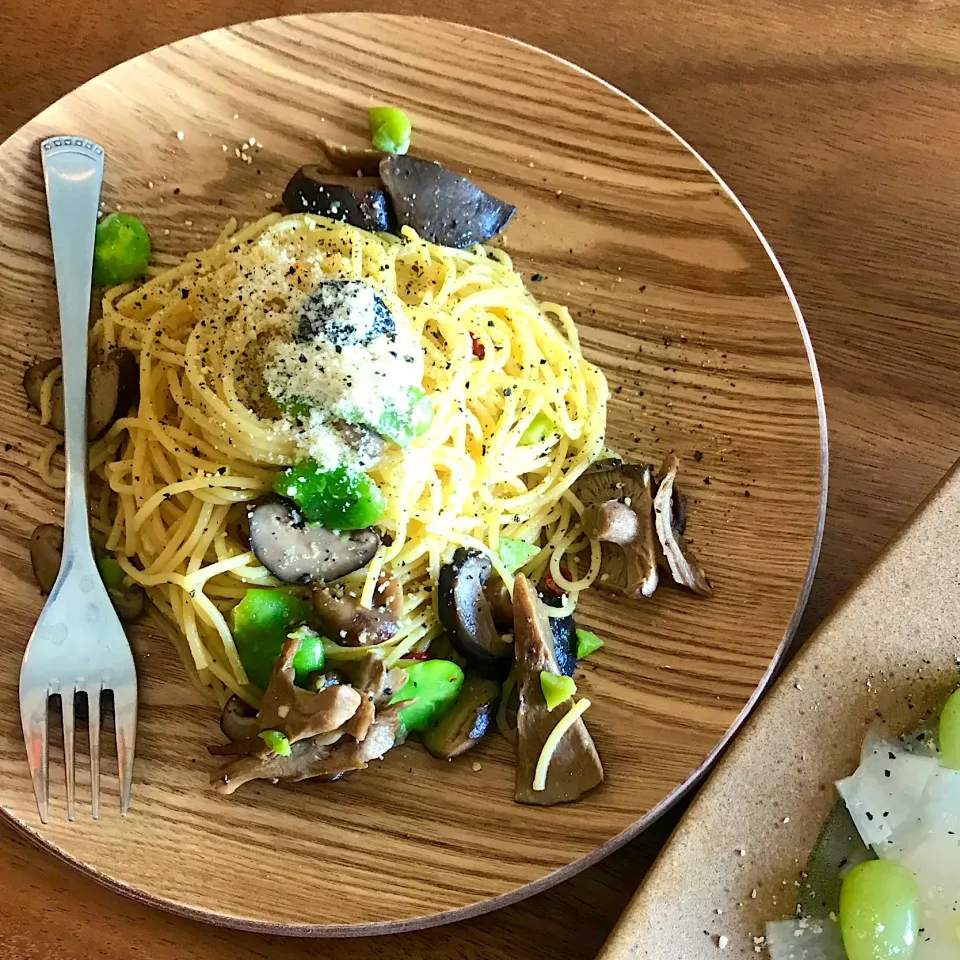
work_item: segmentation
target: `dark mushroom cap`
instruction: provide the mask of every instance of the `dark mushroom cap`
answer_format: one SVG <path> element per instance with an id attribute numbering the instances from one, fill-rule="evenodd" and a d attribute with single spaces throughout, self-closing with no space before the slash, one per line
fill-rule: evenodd
<path id="1" fill-rule="evenodd" d="M 31 538 L 30 549 L 31 563 L 36 582 L 44 594 L 49 594 L 55 584 L 61 566 L 64 534 L 62 526 L 54 524 L 40 524 L 34 530 Z M 141 585 L 131 582 L 125 582 L 108 590 L 108 594 L 121 621 L 128 623 L 137 619 L 142 612 L 145 604 L 145 591 Z"/>
<path id="2" fill-rule="evenodd" d="M 562 617 L 548 617 L 554 641 L 554 651 L 560 674 L 573 677 L 578 664 L 576 626 L 572 613 Z M 559 607 L 565 602 L 562 598 L 538 591 L 539 598 L 546 607 Z"/>
<path id="3" fill-rule="evenodd" d="M 449 635 L 452 644 L 459 654 L 479 667 L 487 667 L 508 661 L 513 657 L 513 644 L 501 636 L 494 623 L 490 606 L 484 592 L 484 586 L 493 569 L 491 559 L 478 551 L 459 548 L 454 555 L 453 561 L 441 568 L 438 583 L 438 597 L 440 618 Z"/>
<path id="4" fill-rule="evenodd" d="M 330 174 L 313 165 L 305 165 L 296 171 L 283 192 L 283 204 L 289 212 L 304 212 L 323 216 L 374 232 L 387 232 L 391 224 L 390 209 L 381 181 L 377 178 L 342 177 Z"/>
<path id="5" fill-rule="evenodd" d="M 366 346 L 379 336 L 396 337 L 396 330 L 394 318 L 387 305 L 370 284 L 354 280 L 332 280 L 321 283 L 305 302 L 302 308 L 295 340 L 301 343 L 308 343 L 321 337 L 335 346 Z M 372 303 L 373 310 L 372 322 L 366 327 L 359 326 L 357 306 L 361 311 Z"/>
<path id="6" fill-rule="evenodd" d="M 259 733 L 260 727 L 256 711 L 237 696 L 233 695 L 225 703 L 220 716 L 220 727 L 222 731 L 231 741 L 244 740 L 254 737 Z"/>
<path id="7" fill-rule="evenodd" d="M 403 605 L 403 592 L 399 581 L 392 577 L 381 577 L 374 595 L 374 606 L 370 608 L 363 607 L 347 594 L 339 596 L 325 586 L 314 587 L 313 598 L 314 610 L 323 628 L 334 642 L 347 646 L 363 646 L 389 639 L 397 633 Z"/>
<path id="8" fill-rule="evenodd" d="M 487 193 L 474 183 L 437 163 L 412 156 L 390 155 L 380 162 L 380 175 L 391 200 L 398 226 L 411 226 L 424 240 L 444 246 L 460 248 L 484 242 L 502 230 L 516 211 L 515 207 Z"/>
<path id="9" fill-rule="evenodd" d="M 647 465 L 630 464 L 620 460 L 610 459 L 593 464 L 577 481 L 573 490 L 584 505 L 583 523 L 586 534 L 602 543 L 602 563 L 598 586 L 613 589 L 635 598 L 652 595 L 658 585 L 657 556 L 653 515 L 653 469 Z"/>
<path id="10" fill-rule="evenodd" d="M 44 594 L 49 594 L 53 587 L 58 576 L 62 558 L 64 532 L 61 526 L 54 524 L 41 524 L 35 528 L 31 537 L 30 550 L 31 563 L 36 582 Z"/>
<path id="11" fill-rule="evenodd" d="M 251 549 L 265 568 L 281 580 L 288 583 L 306 584 L 314 582 L 335 580 L 366 565 L 373 558 L 379 545 L 379 537 L 372 528 L 347 532 L 336 532 L 321 526 L 306 524 L 291 502 L 275 497 L 269 497 L 253 504 L 248 511 Z"/>
<path id="12" fill-rule="evenodd" d="M 434 721 L 422 734 L 422 743 L 435 758 L 448 760 L 462 754 L 479 743 L 491 726 L 495 709 L 501 690 L 501 685 L 494 681 L 482 678 L 474 674 L 467 674 L 459 696 L 450 710 L 439 719 Z"/>

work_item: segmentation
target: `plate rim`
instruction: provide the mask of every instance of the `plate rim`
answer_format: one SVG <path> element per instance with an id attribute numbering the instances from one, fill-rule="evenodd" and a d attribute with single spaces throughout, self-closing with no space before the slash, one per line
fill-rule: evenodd
<path id="1" fill-rule="evenodd" d="M 773 266 L 791 308 L 801 336 L 812 381 L 818 421 L 820 491 L 815 532 L 804 581 L 793 612 L 770 663 L 736 718 L 690 777 L 626 829 L 583 856 L 534 881 L 486 900 L 438 913 L 405 919 L 353 924 L 295 924 L 246 919 L 191 906 L 148 893 L 105 874 L 51 842 L 0 806 L 0 817 L 21 836 L 96 882 L 137 902 L 176 915 L 220 927 L 254 933 L 317 939 L 338 939 L 414 932 L 479 917 L 522 901 L 557 886 L 607 858 L 652 825 L 705 780 L 779 672 L 809 600 L 819 560 L 826 518 L 829 464 L 828 426 L 822 384 L 811 338 L 794 291 L 770 243 L 736 193 L 693 145 L 646 106 L 613 84 L 576 63 L 526 41 L 464 23 L 434 17 L 355 10 L 304 13 L 239 21 L 178 39 L 130 57 L 97 74 L 62 95 L 0 142 L 0 150 L 68 97 L 128 66 L 138 59 L 191 40 L 269 23 L 317 22 L 345 16 L 404 22 L 420 21 L 493 37 L 545 56 L 594 81 L 638 109 L 685 148 L 712 177 L 749 226 Z"/>

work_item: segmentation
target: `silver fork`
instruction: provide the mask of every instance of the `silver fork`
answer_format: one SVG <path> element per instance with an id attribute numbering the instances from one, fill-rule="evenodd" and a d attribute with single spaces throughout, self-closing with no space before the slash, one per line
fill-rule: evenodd
<path id="1" fill-rule="evenodd" d="M 59 695 L 61 703 L 68 820 L 74 820 L 75 794 L 75 697 L 87 697 L 93 819 L 99 818 L 100 718 L 101 693 L 112 691 L 113 696 L 122 814 L 130 805 L 137 716 L 137 678 L 129 644 L 100 577 L 91 546 L 87 510 L 86 397 L 89 311 L 94 240 L 104 162 L 104 148 L 84 138 L 60 135 L 43 141 L 41 153 L 52 239 L 61 328 L 66 477 L 63 555 L 59 574 L 28 643 L 21 666 L 19 692 L 22 726 L 40 819 L 46 823 L 49 809 L 48 734 L 49 698 Z"/>

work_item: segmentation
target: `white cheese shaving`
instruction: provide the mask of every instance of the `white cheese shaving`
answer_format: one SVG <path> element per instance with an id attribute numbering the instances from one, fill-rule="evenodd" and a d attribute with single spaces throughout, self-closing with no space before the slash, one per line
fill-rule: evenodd
<path id="1" fill-rule="evenodd" d="M 533 784 L 533 791 L 543 791 L 546 787 L 546 781 L 550 762 L 564 735 L 576 722 L 591 705 L 591 700 L 583 698 L 559 721 L 546 740 L 537 763 Z"/>
<path id="2" fill-rule="evenodd" d="M 864 842 L 871 847 L 884 844 L 892 833 L 912 812 L 919 801 L 928 780 L 939 769 L 935 757 L 916 754 L 901 741 L 882 739 L 874 732 L 870 732 L 865 741 L 860 765 L 854 774 L 840 781 L 836 785 Z"/>

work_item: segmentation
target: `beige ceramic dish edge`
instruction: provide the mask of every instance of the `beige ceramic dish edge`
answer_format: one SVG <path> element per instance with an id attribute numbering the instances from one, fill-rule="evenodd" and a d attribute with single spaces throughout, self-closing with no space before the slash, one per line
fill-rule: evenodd
<path id="1" fill-rule="evenodd" d="M 960 521 L 960 465 L 955 465 L 890 547 L 839 605 L 782 675 L 697 796 L 625 912 L 598 960 L 703 960 L 756 957 L 766 921 L 790 918 L 798 895 L 795 884 L 837 795 L 832 783 L 854 771 L 865 731 L 873 723 L 895 736 L 914 728 L 940 708 L 960 677 L 960 589 L 956 553 Z M 727 939 L 725 953 L 716 951 L 720 936 Z"/>
<path id="2" fill-rule="evenodd" d="M 739 701 L 739 707 L 729 715 L 724 730 L 718 731 L 712 746 L 701 754 L 700 761 L 637 820 L 589 849 L 581 848 L 564 863 L 551 863 L 548 869 L 540 870 L 540 876 L 521 877 L 526 867 L 519 863 L 511 869 L 518 873 L 516 882 L 499 877 L 488 882 L 479 874 L 473 878 L 475 886 L 458 895 L 463 902 L 435 908 L 429 903 L 425 909 L 405 903 L 396 906 L 394 919 L 380 921 L 378 918 L 360 918 L 360 923 L 338 919 L 336 923 L 318 924 L 300 916 L 295 918 L 289 914 L 276 923 L 237 914 L 233 909 L 199 907 L 189 900 L 191 892 L 184 894 L 184 900 L 180 896 L 158 895 L 155 892 L 138 889 L 136 885 L 124 882 L 122 864 L 117 870 L 98 869 L 87 862 L 71 850 L 71 836 L 55 824 L 53 832 L 40 835 L 20 797 L 18 797 L 17 812 L 10 820 L 35 839 L 40 839 L 59 855 L 90 873 L 94 878 L 144 901 L 212 922 L 227 923 L 236 927 L 299 935 L 333 936 L 395 932 L 464 918 L 500 907 L 554 884 L 593 863 L 617 848 L 659 815 L 697 781 L 736 730 L 771 677 L 798 621 L 811 585 L 824 519 L 824 507 L 826 502 L 826 465 L 827 465 L 825 410 L 811 345 L 799 310 L 782 270 L 763 237 L 738 200 L 709 167 L 699 157 L 684 141 L 677 137 L 666 126 L 624 95 L 578 68 L 515 41 L 508 40 L 465 27 L 404 18 L 374 17 L 369 15 L 330 15 L 279 20 L 248 24 L 181 42 L 138 59 L 146 68 L 151 65 L 151 58 L 159 56 L 168 61 L 175 77 L 180 69 L 189 74 L 189 62 L 196 58 L 196 51 L 203 46 L 208 55 L 212 49 L 215 53 L 219 44 L 247 43 L 253 48 L 260 41 L 267 48 L 295 26 L 298 36 L 305 31 L 317 44 L 332 42 L 327 34 L 341 30 L 347 35 L 376 35 L 382 30 L 392 31 L 407 42 L 417 38 L 418 31 L 423 33 L 422 41 L 445 38 L 463 45 L 458 50 L 460 56 L 473 54 L 489 69 L 492 63 L 509 70 L 517 67 L 533 69 L 535 78 L 541 72 L 549 78 L 542 82 L 557 81 L 558 78 L 575 86 L 590 87 L 598 97 L 602 95 L 607 101 L 622 105 L 615 108 L 625 114 L 628 107 L 635 112 L 630 115 L 645 137 L 655 141 L 654 147 L 665 151 L 693 184 L 690 188 L 691 195 L 699 190 L 697 179 L 711 183 L 718 203 L 731 207 L 735 216 L 728 211 L 724 221 L 727 229 L 738 231 L 761 250 L 755 255 L 766 262 L 766 267 L 756 267 L 761 271 L 770 271 L 772 285 L 777 287 L 784 302 L 783 309 L 774 305 L 772 287 L 761 283 L 760 303 L 766 295 L 771 318 L 775 312 L 781 319 L 788 314 L 795 325 L 794 332 L 799 349 L 795 355 L 804 358 L 805 376 L 795 366 L 786 377 L 792 384 L 776 387 L 784 396 L 810 396 L 809 416 L 806 416 L 797 401 L 793 401 L 798 424 L 796 429 L 812 442 L 802 448 L 814 452 L 809 471 L 811 486 L 797 494 L 801 502 L 810 502 L 809 525 L 803 532 L 802 542 L 810 544 L 795 582 L 788 579 L 781 586 L 793 597 L 790 615 L 784 617 L 776 636 L 770 638 L 770 650 L 764 666 L 753 675 L 745 666 L 737 668 L 740 672 L 734 675 L 752 675 L 750 691 Z M 82 87 L 78 91 L 56 104 L 17 134 L 0 151 L 0 159 L 13 149 L 10 145 L 18 140 L 55 131 L 49 127 L 68 111 L 65 106 L 69 101 L 88 112 L 105 89 L 122 87 L 123 79 L 132 75 L 124 72 L 130 70 L 132 62 L 120 66 Z M 234 801 L 243 805 L 244 813 L 249 818 L 251 842 L 271 831 L 266 819 L 270 817 L 270 795 L 258 805 L 253 798 Z M 193 803 L 188 793 L 186 796 L 175 791 L 171 796 L 173 810 L 165 811 L 168 816 L 188 818 Z M 17 764 L 22 759 L 14 754 L 14 740 L 6 730 L 0 739 L 4 748 L 0 759 L 12 772 L 18 769 Z M 769 491 L 763 491 L 764 482 L 771 478 L 761 477 L 756 489 L 755 502 L 767 493 L 775 505 L 779 496 L 789 501 L 789 490 L 786 493 L 777 488 L 777 474 Z M 139 762 L 141 771 L 147 770 L 150 763 L 150 736 L 153 732 L 148 723 L 144 724 L 147 736 L 141 740 Z M 509 759 L 494 750 L 491 755 L 482 758 L 497 770 L 499 776 L 505 772 L 509 776 Z M 517 251 L 520 263 L 524 259 L 524 239 L 523 227 L 515 229 L 511 235 L 511 252 Z M 4 552 L 16 558 L 16 564 L 23 564 L 23 543 L 11 542 L 4 545 Z M 165 655 L 144 641 L 144 646 L 154 658 L 150 670 L 169 670 L 169 665 L 157 666 L 157 660 Z M 689 602 L 686 598 L 675 599 L 671 592 L 664 601 L 664 608 L 670 610 Z M 411 820 L 411 834 L 420 830 L 422 825 L 415 822 L 423 808 L 408 810 Z M 478 163 L 481 171 L 486 171 L 488 181 L 496 184 L 496 166 L 483 167 L 483 156 Z M 703 517 L 708 515 L 714 494 L 708 489 L 703 494 L 704 506 L 701 509 Z M 31 475 L 28 459 L 18 464 L 17 477 L 22 480 Z M 149 718 L 151 695 L 151 676 L 144 691 L 145 717 Z M 140 810 L 147 806 L 144 781 L 138 778 Z M 188 249 L 190 241 L 185 230 L 173 230 L 180 234 L 178 241 L 181 249 Z M 609 619 L 609 608 L 600 603 L 593 605 L 592 612 L 596 617 L 606 614 Z M 399 762 L 423 766 L 418 754 L 410 753 Z M 622 433 L 631 434 L 630 417 L 622 413 L 614 415 L 622 419 L 628 426 L 619 425 Z M 529 185 L 524 183 L 513 195 L 519 197 L 522 215 L 525 191 Z M 591 684 L 596 682 L 597 672 L 589 672 L 583 685 L 588 692 Z M 124 157 L 122 152 L 113 151 L 114 165 L 123 165 Z M 291 54 L 304 55 L 304 47 L 292 42 Z M 702 549 L 710 553 L 707 530 L 703 530 Z M 219 224 L 202 224 L 208 238 Z M 428 143 L 428 151 L 441 156 L 447 155 L 435 147 L 430 151 L 428 132 L 423 134 Z M 527 859 L 531 850 L 530 846 L 513 852 Z M 771 319 L 768 325 L 774 337 L 784 324 L 777 327 Z M 210 737 L 215 727 L 205 720 L 205 736 Z M 11 409 L 19 409 L 18 399 L 5 401 Z M 665 430 L 666 438 L 660 441 L 672 445 L 671 430 Z M 38 229 L 36 210 L 31 211 L 33 229 Z M 730 227 L 736 217 L 742 218 L 742 228 Z M 195 710 L 192 701 L 184 701 L 183 710 Z M 674 352 L 665 351 L 665 358 L 678 362 Z M 567 822 L 561 819 L 569 814 L 562 811 L 557 815 L 557 824 Z M 236 850 L 240 852 L 244 837 L 238 834 Z M 589 341 L 589 322 L 583 324 L 586 339 Z M 405 99 L 402 91 L 394 96 L 395 102 Z M 387 777 L 384 771 L 365 775 Z M 106 835 L 107 828 L 101 824 L 96 829 Z M 804 466 L 793 467 L 806 477 Z M 28 343 L 22 349 L 30 353 L 32 344 Z M 137 805 L 130 823 L 136 823 Z M 347 789 L 353 789 L 352 784 L 366 781 L 352 780 Z M 168 215 L 173 213 L 174 204 L 167 208 Z M 8 804 L 5 796 L 0 796 L 6 809 Z M 537 196 L 530 206 L 543 201 Z M 651 194 L 651 204 L 656 206 L 656 198 Z M 33 506 L 34 521 L 39 508 Z M 614 654 L 615 644 L 610 644 L 610 653 Z M 744 689 L 742 679 L 738 681 L 739 689 Z M 280 842 L 286 842 L 286 836 L 279 836 Z M 489 894 L 487 888 L 500 888 Z M 785 350 L 785 355 L 794 356 L 790 350 Z M 631 626 L 630 633 L 641 628 Z M 767 369 L 767 383 L 772 377 Z M 723 548 L 713 547 L 719 554 Z M 410 897 L 426 894 L 411 893 Z M 36 183 L 31 184 L 31 189 L 36 190 Z M 754 401 L 742 401 L 746 406 Z M 715 520 L 719 530 L 721 520 Z M 4 662 L 9 667 L 10 662 L 6 657 Z M 565 836 L 561 831 L 553 836 Z M 200 97 L 209 95 L 208 89 Z M 698 390 L 707 388 L 697 384 Z M 395 789 L 398 781 L 391 781 Z M 287 176 L 293 164 L 288 165 Z M 29 433 L 30 425 L 23 427 Z M 95 128 L 90 133 L 97 136 Z M 584 806 L 586 816 L 590 811 Z M 161 97 L 169 91 L 161 91 Z M 711 216 L 719 216 L 714 210 Z M 746 269 L 750 269 L 749 257 Z M 214 149 L 219 141 L 214 140 Z M 791 390 L 800 392 L 791 395 Z M 569 829 L 569 824 L 560 828 Z M 798 507 L 798 515 L 803 511 Z"/>

